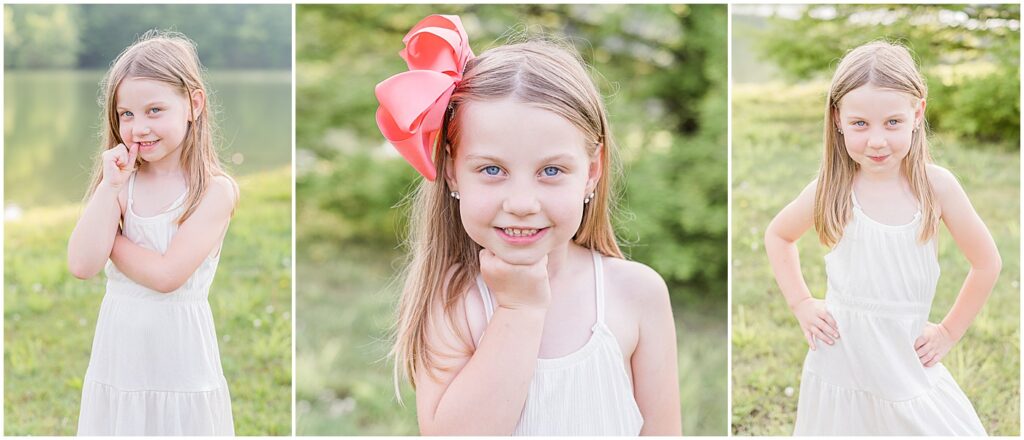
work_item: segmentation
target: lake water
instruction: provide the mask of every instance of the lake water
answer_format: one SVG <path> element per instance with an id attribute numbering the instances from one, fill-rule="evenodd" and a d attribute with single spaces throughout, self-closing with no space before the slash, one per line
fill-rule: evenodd
<path id="1" fill-rule="evenodd" d="M 94 159 L 99 149 L 100 108 L 98 102 L 100 81 L 105 71 L 6 71 L 4 82 L 4 204 L 9 212 L 33 207 L 81 201 L 89 181 Z M 217 146 L 223 161 L 233 175 L 237 176 L 287 165 L 291 160 L 291 74 L 286 71 L 228 71 L 208 75 L 221 142 Z"/>

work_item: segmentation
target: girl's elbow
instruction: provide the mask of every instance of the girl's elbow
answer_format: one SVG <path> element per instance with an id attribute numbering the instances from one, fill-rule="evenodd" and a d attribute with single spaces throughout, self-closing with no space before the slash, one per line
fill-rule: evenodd
<path id="1" fill-rule="evenodd" d="M 168 294 L 176 291 L 182 287 L 188 279 L 172 275 L 171 273 L 166 276 L 160 277 L 154 284 L 153 289 L 161 293 Z"/>
<path id="2" fill-rule="evenodd" d="M 69 258 L 68 263 L 68 267 L 71 274 L 76 278 L 83 280 L 90 279 L 99 273 L 100 269 L 77 259 Z"/>
<path id="3" fill-rule="evenodd" d="M 983 260 L 979 262 L 971 269 L 990 274 L 994 277 L 998 277 L 1002 269 L 1002 259 L 997 249 L 993 253 Z"/>

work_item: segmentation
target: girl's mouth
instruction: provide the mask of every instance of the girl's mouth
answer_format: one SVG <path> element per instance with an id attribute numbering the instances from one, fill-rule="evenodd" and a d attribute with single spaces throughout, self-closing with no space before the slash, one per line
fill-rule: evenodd
<path id="1" fill-rule="evenodd" d="M 159 141 L 160 140 L 156 140 L 154 141 L 138 142 L 140 149 L 149 149 L 154 147 Z"/>
<path id="2" fill-rule="evenodd" d="M 502 239 L 511 244 L 523 245 L 532 243 L 537 241 L 545 235 L 549 228 L 504 227 L 504 228 L 494 227 L 495 230 Z"/>
<path id="3" fill-rule="evenodd" d="M 881 156 L 868 156 L 871 160 L 877 163 L 880 163 L 885 161 L 889 156 L 890 155 L 885 155 Z"/>

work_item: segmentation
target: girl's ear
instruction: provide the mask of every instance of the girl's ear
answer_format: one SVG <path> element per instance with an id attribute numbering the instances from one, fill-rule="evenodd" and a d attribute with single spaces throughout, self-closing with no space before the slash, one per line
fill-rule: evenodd
<path id="1" fill-rule="evenodd" d="M 591 160 L 588 172 L 588 178 L 586 186 L 586 194 L 588 195 L 596 190 L 597 185 L 603 173 L 603 161 L 602 163 L 604 145 L 600 142 L 594 158 Z"/>
<path id="2" fill-rule="evenodd" d="M 915 126 L 914 124 L 915 129 L 921 129 L 922 122 L 924 118 L 926 106 L 926 99 L 921 99 L 915 110 Z"/>
<path id="3" fill-rule="evenodd" d="M 192 108 L 192 112 L 189 120 L 191 121 L 195 118 L 199 117 L 205 109 L 206 99 L 205 93 L 202 89 L 197 89 L 192 91 L 190 98 L 190 103 Z"/>
<path id="4" fill-rule="evenodd" d="M 841 126 L 838 107 L 835 103 L 831 108 L 831 115 L 834 126 L 837 130 L 841 130 L 842 124 Z"/>
<path id="5" fill-rule="evenodd" d="M 453 191 L 458 191 L 457 183 L 455 175 L 455 171 L 454 158 L 449 147 L 445 146 L 445 152 L 444 177 L 448 184 L 449 188 Z"/>

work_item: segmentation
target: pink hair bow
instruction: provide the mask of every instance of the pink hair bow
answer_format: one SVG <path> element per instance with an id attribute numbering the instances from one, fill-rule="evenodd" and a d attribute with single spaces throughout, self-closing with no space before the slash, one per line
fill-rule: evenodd
<path id="1" fill-rule="evenodd" d="M 458 16 L 450 15 L 430 15 L 416 24 L 403 39 L 406 46 L 400 53 L 410 70 L 395 75 L 377 84 L 375 93 L 380 105 L 376 114 L 376 121 L 383 135 L 418 172 L 432 182 L 437 178 L 432 158 L 432 149 L 443 123 L 443 119 L 452 93 L 461 80 L 467 63 L 474 55 L 468 43 L 468 37 Z"/>

